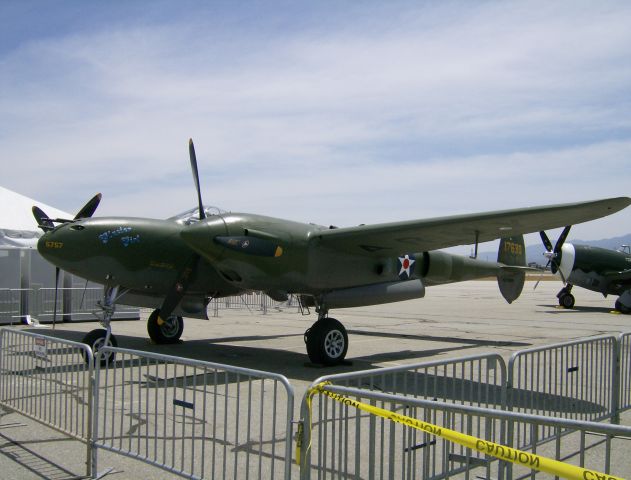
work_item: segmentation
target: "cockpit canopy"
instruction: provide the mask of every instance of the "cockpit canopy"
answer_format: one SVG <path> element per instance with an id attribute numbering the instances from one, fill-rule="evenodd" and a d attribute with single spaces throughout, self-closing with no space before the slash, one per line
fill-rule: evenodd
<path id="1" fill-rule="evenodd" d="M 198 206 L 188 210 L 175 216 L 168 218 L 168 220 L 172 220 L 181 225 L 189 225 L 195 223 L 199 221 L 199 210 Z M 220 216 L 225 214 L 229 212 L 214 206 L 210 206 L 204 205 L 205 217 Z"/>

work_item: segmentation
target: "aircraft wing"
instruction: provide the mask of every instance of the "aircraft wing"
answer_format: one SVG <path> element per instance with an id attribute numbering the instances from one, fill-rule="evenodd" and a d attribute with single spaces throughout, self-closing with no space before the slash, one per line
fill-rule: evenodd
<path id="1" fill-rule="evenodd" d="M 594 201 L 544 206 L 426 219 L 325 230 L 313 234 L 310 242 L 317 242 L 320 246 L 352 253 L 359 253 L 379 255 L 426 251 L 493 240 L 498 238 L 550 229 L 584 222 L 606 216 L 621 210 L 631 204 L 631 197 L 618 197 Z"/>

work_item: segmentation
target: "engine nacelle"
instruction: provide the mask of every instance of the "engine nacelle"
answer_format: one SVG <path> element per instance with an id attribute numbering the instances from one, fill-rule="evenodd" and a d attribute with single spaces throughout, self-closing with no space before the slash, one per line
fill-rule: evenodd
<path id="1" fill-rule="evenodd" d="M 433 251 L 431 252 L 423 252 L 422 263 L 420 273 L 421 277 L 433 283 L 450 283 L 453 269 L 453 256 L 439 251 Z"/>
<path id="2" fill-rule="evenodd" d="M 422 256 L 422 264 L 419 273 L 423 280 L 428 285 L 434 285 L 469 280 L 479 278 L 486 276 L 495 276 L 497 272 L 497 267 L 491 263 L 483 262 L 467 257 L 453 255 L 439 251 L 432 251 L 430 252 L 424 252 Z"/>
<path id="3" fill-rule="evenodd" d="M 419 278 L 413 280 L 398 282 L 389 282 L 337 290 L 323 294 L 318 297 L 318 303 L 320 307 L 326 310 L 340 308 L 347 308 L 363 306 L 383 304 L 425 297 L 425 287 Z M 310 296 L 303 296 L 302 301 L 304 306 L 316 306 L 315 298 Z"/>

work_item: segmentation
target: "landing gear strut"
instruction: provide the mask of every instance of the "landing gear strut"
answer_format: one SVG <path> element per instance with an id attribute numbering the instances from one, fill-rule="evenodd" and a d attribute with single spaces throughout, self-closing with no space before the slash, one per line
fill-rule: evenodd
<path id="1" fill-rule="evenodd" d="M 557 295 L 559 301 L 559 305 L 566 309 L 570 309 L 574 306 L 575 302 L 575 297 L 571 293 L 573 285 L 568 283 L 564 288 L 561 289 Z"/>
<path id="2" fill-rule="evenodd" d="M 171 315 L 166 319 L 162 319 L 160 316 L 160 310 L 156 308 L 149 317 L 147 324 L 148 333 L 151 339 L 157 344 L 172 344 L 178 342 L 183 332 L 184 326 L 183 318 L 181 316 Z"/>
<path id="3" fill-rule="evenodd" d="M 99 350 L 105 346 L 110 347 L 117 347 L 117 340 L 111 332 L 111 319 L 114 315 L 116 302 L 118 298 L 119 285 L 114 287 L 106 287 L 103 300 L 96 303 L 102 311 L 102 317 L 98 320 L 105 329 L 95 329 L 86 334 L 81 342 L 88 345 L 91 349 L 95 358 Z M 115 354 L 111 351 L 99 358 L 102 366 L 106 365 L 114 361 Z"/>
<path id="4" fill-rule="evenodd" d="M 316 364 L 335 365 L 342 363 L 346 355 L 348 347 L 348 337 L 346 329 L 338 320 L 326 316 L 326 312 L 321 312 L 317 321 L 305 333 L 304 337 L 307 348 L 308 355 L 311 362 Z"/>

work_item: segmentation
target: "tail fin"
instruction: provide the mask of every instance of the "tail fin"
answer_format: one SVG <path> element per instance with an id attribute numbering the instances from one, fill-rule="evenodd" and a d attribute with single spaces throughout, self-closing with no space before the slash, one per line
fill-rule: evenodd
<path id="1" fill-rule="evenodd" d="M 500 269 L 497 274 L 498 285 L 502 295 L 509 304 L 518 298 L 522 292 L 525 280 L 526 262 L 526 255 L 523 235 L 518 236 L 502 238 L 500 242 L 497 261 L 501 264 Z"/>

